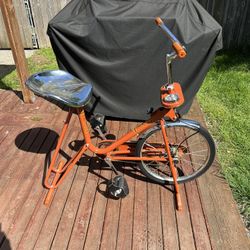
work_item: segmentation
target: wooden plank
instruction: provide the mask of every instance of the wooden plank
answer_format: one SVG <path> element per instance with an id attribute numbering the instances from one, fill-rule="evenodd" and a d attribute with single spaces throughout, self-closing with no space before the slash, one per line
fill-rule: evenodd
<path id="1" fill-rule="evenodd" d="M 10 92 L 11 91 L 6 90 L 2 90 L 4 91 L 0 91 L 2 92 L 0 98 L 0 102 L 4 101 L 5 99 L 6 98 L 7 98 Z"/>
<path id="2" fill-rule="evenodd" d="M 98 192 L 96 192 L 95 198 L 89 223 L 88 226 L 87 236 L 86 236 L 84 245 L 84 249 L 99 249 L 102 234 L 102 230 L 104 219 L 107 201 L 107 198 L 102 194 Z M 111 175 L 111 170 L 106 168 L 103 168 L 100 174 L 103 179 L 100 179 L 98 185 L 100 185 L 104 179 L 110 179 Z"/>
<path id="3" fill-rule="evenodd" d="M 227 183 L 222 178 L 215 174 L 215 169 L 219 168 L 218 164 L 213 164 L 212 168 L 207 174 L 203 176 L 198 179 L 199 188 L 201 196 L 202 204 L 207 221 L 212 247 L 215 249 L 250 249 L 250 244 L 249 239 L 247 236 L 246 231 L 235 202 L 233 199 L 231 191 Z M 214 190 L 221 190 L 219 192 Z"/>
<path id="4" fill-rule="evenodd" d="M 50 47 L 50 43 L 49 38 L 47 35 L 47 27 L 50 20 L 71 0 L 64 1 L 58 0 L 51 1 L 37 0 L 31 0 L 32 11 L 33 13 L 35 25 L 35 29 L 38 39 L 39 47 L 42 48 L 46 47 Z"/>
<path id="5" fill-rule="evenodd" d="M 0 126 L 0 144 L 3 142 L 10 133 L 11 131 L 10 130 L 12 129 L 8 128 L 5 127 L 1 126 Z M 5 151 L 6 153 L 6 149 L 5 147 Z"/>
<path id="6" fill-rule="evenodd" d="M 250 242 L 247 236 L 246 232 L 245 227 L 240 216 L 237 206 L 233 198 L 231 190 L 227 182 L 223 179 L 219 173 L 220 171 L 220 165 L 216 159 L 214 163 L 207 173 L 200 177 L 199 177 L 197 181 L 201 199 L 202 203 L 203 210 L 206 218 L 211 242 L 213 249 L 250 249 Z M 189 119 L 194 112 L 198 121 L 206 128 L 206 125 L 200 108 L 196 100 L 195 100 L 192 107 L 192 113 L 188 115 Z"/>
<path id="7" fill-rule="evenodd" d="M 179 238 L 177 226 L 176 213 L 176 198 L 174 193 L 174 189 L 173 185 L 169 186 L 163 186 L 160 191 L 161 212 L 162 218 L 162 227 L 163 241 L 164 249 L 179 249 Z M 174 128 L 169 128 L 166 130 L 169 141 L 172 145 L 175 141 L 175 132 Z M 162 134 L 158 133 L 156 138 L 157 138 L 159 142 L 163 142 L 163 138 Z M 168 167 L 169 169 L 169 166 L 165 166 Z"/>
<path id="8" fill-rule="evenodd" d="M 91 217 L 89 223 L 87 234 L 84 245 L 85 250 L 86 249 L 99 249 L 101 243 L 102 233 L 104 222 L 105 215 L 107 207 L 107 197 L 101 192 L 96 192 L 95 200 L 93 205 Z M 112 174 L 112 172 L 110 168 L 103 162 L 103 166 L 100 173 L 99 185 L 101 188 L 101 183 L 110 179 Z M 117 131 L 119 131 L 120 122 L 113 122 L 112 125 L 111 131 L 113 134 L 114 132 L 117 137 Z M 110 237 L 112 237 L 111 234 Z"/>
<path id="9" fill-rule="evenodd" d="M 30 25 L 29 21 L 25 8 L 24 2 L 19 0 L 13 0 L 13 4 L 14 6 L 17 11 L 17 20 L 19 24 L 20 28 L 21 39 L 23 44 L 25 48 L 33 48 L 32 37 L 32 29 Z M 0 30 L 2 31 L 0 34 L 0 48 L 2 49 L 6 49 L 10 48 L 10 45 L 6 31 L 3 18 L 1 14 L 0 16 Z"/>
<path id="10" fill-rule="evenodd" d="M 20 126 L 20 125 L 28 127 L 32 125 L 39 126 L 44 126 L 48 125 L 48 121 L 52 121 L 55 117 L 53 113 L 42 113 L 34 114 L 32 113 L 25 115 L 21 113 L 22 114 L 14 113 L 6 113 L 0 112 L 0 126 Z"/>
<path id="11" fill-rule="evenodd" d="M 25 82 L 27 79 L 29 74 L 27 64 L 21 39 L 20 31 L 17 19 L 16 18 L 15 10 L 13 5 L 12 0 L 6 0 L 0 2 L 0 7 L 2 12 L 5 25 L 9 40 L 12 51 L 13 57 L 16 65 L 16 69 L 19 77 L 20 84 L 22 91 L 25 104 L 26 103 L 30 103 L 34 102 L 34 96 L 32 92 L 25 86 Z"/>
<path id="12" fill-rule="evenodd" d="M 147 210 L 147 179 L 138 171 L 135 175 L 135 188 L 134 209 L 134 215 L 133 222 L 134 220 L 133 229 L 133 238 L 132 249 L 147 249 L 147 232 L 148 228 L 147 227 L 148 223 L 147 216 L 148 211 Z"/>
<path id="13" fill-rule="evenodd" d="M 125 177 L 127 181 L 129 188 L 129 195 L 123 199 L 121 200 L 121 204 L 119 220 L 119 225 L 117 235 L 117 241 L 116 245 L 117 249 L 122 250 L 132 249 L 133 227 L 133 223 L 134 203 L 134 199 L 135 179 L 129 174 L 125 174 Z M 126 166 L 125 169 L 125 173 L 129 172 L 133 172 L 133 170 L 130 166 Z"/>
<path id="14" fill-rule="evenodd" d="M 54 249 L 66 249 L 70 243 L 72 231 L 74 230 L 74 225 L 77 219 L 79 219 L 78 214 L 80 208 L 82 204 L 82 200 L 85 194 L 89 192 L 89 190 L 86 190 L 86 187 L 91 188 L 87 185 L 89 182 L 89 168 L 89 164 L 92 160 L 91 157 L 93 157 L 93 153 L 88 151 L 82 160 L 81 158 L 80 165 L 78 168 L 77 174 L 72 187 L 64 210 L 57 229 L 51 248 Z M 89 200 L 94 199 L 94 193 L 90 192 L 92 195 L 88 201 L 84 200 L 84 205 L 90 206 L 90 207 L 85 210 L 84 208 L 84 214 L 91 207 L 92 202 Z M 97 179 L 95 183 L 91 182 L 91 186 L 93 187 L 92 191 L 95 191 L 97 184 Z M 93 138 L 93 143 L 96 144 L 98 140 L 97 138 Z M 74 249 L 78 249 L 75 246 Z"/>
<path id="15" fill-rule="evenodd" d="M 108 247 L 112 249 L 115 244 L 115 249 L 153 249 L 177 249 L 181 248 L 188 249 L 209 249 L 209 243 L 213 249 L 249 249 L 249 242 L 228 185 L 217 174 L 218 166 L 214 166 L 208 173 L 198 179 L 198 189 L 195 181 L 181 186 L 181 193 L 185 211 L 175 213 L 175 203 L 173 195 L 170 191 L 155 184 L 145 183 L 146 178 L 134 170 L 129 165 L 124 168 L 124 173 L 129 185 L 130 193 L 125 199 L 121 200 L 120 211 L 117 217 L 119 209 L 112 207 L 110 201 L 100 193 L 96 191 L 97 183 L 101 183 L 104 178 L 110 179 L 111 173 L 110 169 L 103 169 L 100 174 L 101 162 L 93 163 L 94 171 L 87 174 L 86 166 L 89 162 L 81 162 L 85 166 L 80 166 L 74 178 L 74 172 L 65 185 L 61 186 L 54 198 L 55 204 L 49 208 L 43 206 L 44 189 L 40 183 L 42 178 L 42 169 L 30 168 L 34 161 L 38 163 L 43 161 L 43 155 L 37 155 L 18 150 L 18 147 L 27 151 L 32 147 L 39 148 L 40 143 L 47 148 L 53 144 L 55 133 L 49 132 L 47 139 L 43 142 L 45 135 L 35 136 L 36 132 L 30 134 L 15 143 L 16 136 L 25 128 L 16 126 L 6 127 L 0 126 L 0 140 L 3 138 L 0 149 L 0 153 L 4 158 L 0 166 L 0 183 L 3 193 L 0 197 L 0 211 L 1 221 L 4 225 L 4 230 L 10 241 L 13 249 L 32 249 L 36 248 L 49 249 L 96 249 Z M 53 130 L 60 131 L 61 124 L 57 121 L 64 119 L 64 112 L 54 113 L 54 124 L 50 125 L 50 120 L 44 126 L 54 126 Z M 195 102 L 191 112 L 197 119 L 201 119 L 201 114 L 198 106 Z M 32 143 L 32 137 L 39 139 L 36 143 Z M 1 133 L 3 131 L 9 131 L 7 137 Z M 116 122 L 115 130 L 119 132 L 119 126 Z M 3 242 L 2 248 L 7 246 L 7 240 Z M 7 149 L 10 149 L 10 154 L 4 154 Z M 74 115 L 72 126 L 77 120 Z M 109 232 L 115 236 L 107 237 Z M 189 241 L 193 242 L 190 248 Z M 30 109 L 31 113 L 37 111 Z M 6 179 L 8 175 L 12 179 Z M 85 184 L 83 178 L 87 178 Z M 69 138 L 73 137 L 71 132 Z M 25 159 L 24 163 L 20 159 Z M 9 163 L 13 160 L 13 164 Z"/>
<path id="16" fill-rule="evenodd" d="M 2 100 L 2 96 L 7 92 L 9 91 L 2 89 L 0 89 L 0 102 Z M 2 77 L 2 76 L 1 75 L 1 77 Z"/>
<path id="17" fill-rule="evenodd" d="M 72 187 L 76 174 L 78 168 L 76 165 L 71 171 L 57 190 L 52 203 L 49 210 L 43 223 L 43 227 L 42 227 L 34 247 L 36 249 L 49 249 L 52 244 L 57 227 L 63 212 L 65 208 L 65 205 L 67 201 L 69 193 Z M 79 132 L 73 131 L 72 137 L 70 138 L 77 138 L 77 135 L 79 135 Z M 68 154 L 71 155 L 72 152 Z"/>
<path id="18" fill-rule="evenodd" d="M 19 172 L 20 170 L 21 169 L 16 167 L 19 166 L 19 162 L 26 154 L 24 151 L 28 151 L 32 146 L 33 142 L 35 138 L 39 132 L 39 128 L 38 130 L 34 130 L 29 133 L 25 138 L 25 140 L 21 138 L 22 142 L 21 143 L 23 151 L 17 150 L 19 149 L 15 148 L 11 148 L 10 156 L 6 153 L 6 157 L 2 159 L 1 166 L 0 165 L 1 171 L 0 182 L 0 186 L 4 191 L 3 187 L 11 181 L 11 182 L 15 182 L 12 177 L 16 175 L 18 170 Z M 13 143 L 13 136 L 11 136 L 8 141 Z M 10 193 L 7 192 L 6 194 L 10 199 Z M 1 206 L 0 211 L 5 207 Z M 13 160 L 13 155 L 15 155 L 15 157 Z M 21 164 L 24 164 L 23 160 Z M 0 196 L 4 193 L 1 193 L 0 195 Z M 9 188 L 10 188 L 11 191 L 11 185 Z M 3 150 L 4 148 L 1 147 Z M 8 144 L 11 145 L 11 143 Z"/>
<path id="19" fill-rule="evenodd" d="M 179 185 L 181 198 L 183 205 L 183 210 L 181 211 L 176 210 L 177 226 L 178 230 L 179 240 L 180 249 L 195 249 L 195 243 L 193 233 L 192 223 L 190 217 L 190 213 L 189 208 L 187 202 L 186 191 L 184 185 L 187 185 L 185 184 L 181 184 Z M 183 138 L 183 130 L 179 129 L 180 128 L 175 128 L 175 143 L 181 142 L 182 140 L 183 139 L 178 139 L 180 138 L 178 137 Z M 174 136 L 173 134 L 170 136 Z"/>
<path id="20" fill-rule="evenodd" d="M 175 203 L 176 203 L 174 194 L 173 193 L 174 191 L 172 186 L 170 187 L 162 188 L 161 187 L 160 192 L 161 212 L 162 220 L 163 239 L 164 249 L 179 249 L 178 232 L 176 218 L 175 210 L 176 208 Z"/>
<path id="21" fill-rule="evenodd" d="M 35 157 L 38 163 L 42 156 L 41 154 L 36 156 L 34 153 L 29 153 L 29 157 L 27 161 L 23 164 L 26 168 L 20 164 L 12 164 L 19 167 L 14 176 L 11 177 L 13 181 L 11 185 L 12 189 L 15 191 L 13 197 L 12 201 L 8 205 L 8 210 L 4 217 L 3 222 L 6 222 L 6 224 L 9 224 L 11 230 L 8 235 L 12 235 L 13 230 L 15 237 L 12 242 L 12 246 L 17 244 L 18 237 L 22 235 L 23 230 L 16 232 L 15 229 L 20 228 L 19 221 L 23 227 L 24 220 L 27 216 L 29 209 L 31 209 L 35 199 L 33 195 L 34 200 L 28 200 L 28 194 L 33 192 L 32 186 L 40 182 L 42 178 L 38 179 L 38 176 L 42 177 L 43 172 L 43 168 L 30 168 L 30 162 L 33 163 Z M 44 152 L 48 151 L 51 144 L 51 136 L 45 137 L 47 136 L 45 135 L 49 133 L 53 136 L 57 135 L 46 130 L 43 130 L 39 133 L 39 132 L 40 129 L 35 129 L 37 130 L 31 130 L 30 135 L 33 131 L 39 134 L 32 146 L 32 152 L 38 150 L 39 146 L 42 142 L 42 148 L 38 151 Z M 23 208 L 26 216 L 21 215 L 20 212 Z M 16 155 L 17 161 L 21 159 L 20 155 Z M 9 195 L 10 192 L 4 188 L 4 191 Z M 30 141 L 30 137 L 26 137 L 25 141 Z M 10 210 L 11 212 L 11 216 L 7 215 Z M 22 206 L 23 204 L 27 205 L 24 209 Z M 55 118 L 54 123 L 52 120 L 52 125 L 57 121 Z M 23 150 L 27 146 L 22 145 Z M 35 192 L 35 195 L 39 195 L 39 192 Z M 42 186 L 38 185 L 41 190 Z M 11 224 L 11 220 L 15 221 Z M 46 137 L 44 144 L 43 140 Z M 17 218 L 20 214 L 20 218 L 16 219 Z M 25 199 L 28 202 L 24 202 Z M 15 198 L 17 195 L 18 199 Z M 1 185 L 3 182 L 1 180 Z M 5 199 L 7 199 L 5 194 Z M 36 179 L 37 181 L 33 180 Z"/>
<path id="22" fill-rule="evenodd" d="M 100 249 L 116 249 L 117 237 L 118 227 L 119 223 L 119 219 L 121 204 L 121 199 L 117 200 L 110 198 L 109 198 L 107 202 L 107 204 L 104 222 L 101 242 Z M 117 138 L 121 138 L 120 137 L 128 132 L 128 122 L 120 122 L 120 124 L 119 129 L 117 134 Z M 113 172 L 111 177 L 112 179 L 115 175 Z M 123 169 L 118 169 L 119 172 L 120 170 L 120 175 L 122 170 Z M 121 163 L 119 163 L 115 165 L 121 165 Z"/>
<path id="23" fill-rule="evenodd" d="M 32 176 L 25 180 L 25 184 L 30 183 L 31 188 L 30 189 L 30 193 L 21 192 L 18 196 L 23 198 L 19 198 L 19 204 L 16 205 L 19 206 L 18 211 L 13 217 L 11 223 L 9 222 L 10 226 L 10 230 L 8 232 L 8 237 L 12 239 L 11 241 L 11 245 L 13 249 L 17 249 L 17 246 L 24 232 L 26 225 L 27 225 L 38 202 L 42 202 L 41 197 L 44 193 L 44 189 L 41 183 L 43 173 L 43 169 L 41 168 L 36 175 L 32 178 Z M 43 149 L 50 149 L 56 139 L 55 133 L 49 133 L 43 145 Z M 40 157 L 36 157 L 36 161 L 39 162 L 41 161 Z M 2 246 L 4 248 L 8 242 L 6 240 Z M 12 205 L 10 202 L 10 208 Z M 23 187 L 20 188 L 23 190 Z M 20 189 L 19 192 L 20 193 Z"/>
<path id="24" fill-rule="evenodd" d="M 17 99 L 15 93 L 11 91 L 9 91 L 8 94 L 1 103 L 0 110 L 0 112 L 3 111 L 6 113 L 12 111 L 16 106 L 17 108 L 17 104 L 19 101 L 18 97 Z"/>
<path id="25" fill-rule="evenodd" d="M 186 192 L 188 203 L 192 224 L 193 232 L 195 243 L 197 249 L 212 249 L 210 242 L 209 234 L 206 222 L 203 211 L 199 194 L 195 180 L 186 184 Z"/>
<path id="26" fill-rule="evenodd" d="M 200 201 L 199 194 L 195 182 L 190 182 L 185 185 L 187 200 L 188 198 L 188 206 L 190 213 L 193 233 L 195 241 L 195 244 L 198 249 L 211 249 L 211 248 L 207 226 Z M 186 162 L 188 160 L 195 162 L 199 162 L 199 158 L 192 155 L 189 160 L 187 157 L 184 162 L 181 157 L 181 163 L 183 172 L 189 174 L 193 173 L 193 165 Z M 191 132 L 186 130 L 183 128 L 176 128 L 175 132 L 176 132 L 177 143 L 179 143 L 192 134 Z M 185 143 L 182 145 L 187 147 L 193 152 L 202 150 L 199 148 L 201 145 L 197 143 L 197 137 L 194 142 L 191 138 Z"/>
<path id="27" fill-rule="evenodd" d="M 136 167 L 135 166 L 128 163 L 124 163 L 124 176 L 126 179 L 128 184 L 129 190 L 129 195 L 123 199 L 121 201 L 121 206 L 120 210 L 119 223 L 117 235 L 117 241 L 116 245 L 117 249 L 124 249 L 124 250 L 128 249 L 132 249 L 133 230 L 133 226 L 134 204 L 135 183 L 135 179 L 133 176 Z M 129 122 L 129 130 L 131 130 L 135 128 L 138 124 L 134 122 Z"/>
<path id="28" fill-rule="evenodd" d="M 183 211 L 176 211 L 177 225 L 179 237 L 179 241 L 180 249 L 187 249 L 192 250 L 190 249 L 195 249 L 195 245 L 193 233 L 192 228 L 192 223 L 190 219 L 190 213 L 189 208 L 187 202 L 185 189 L 184 185 L 186 185 L 187 184 L 184 184 L 180 185 L 180 190 L 183 206 Z"/>
<path id="29" fill-rule="evenodd" d="M 36 97 L 36 101 L 34 103 L 30 104 L 24 103 L 21 98 L 19 99 L 18 100 L 17 106 L 12 109 L 13 114 L 14 113 L 18 113 L 18 114 L 22 113 L 23 114 L 32 113 L 34 114 L 41 113 L 40 109 L 43 104 L 46 103 L 45 99 L 44 99 L 40 97 Z"/>
<path id="30" fill-rule="evenodd" d="M 43 186 L 39 185 L 40 189 L 39 199 L 37 203 L 36 202 L 35 207 L 31 212 L 31 214 L 30 219 L 26 225 L 25 229 L 23 230 L 23 234 L 18 244 L 18 249 L 34 249 L 34 245 L 35 245 L 43 226 L 44 221 L 51 207 L 49 209 L 45 206 L 44 206 L 43 202 L 45 194 L 47 191 Z M 65 138 L 65 141 L 69 141 L 72 137 L 72 130 L 70 130 L 67 134 Z M 59 188 L 63 190 L 65 185 L 67 186 L 68 184 L 63 185 L 63 183 Z M 63 117 L 63 112 L 58 118 L 58 119 L 62 119 Z M 68 178 L 72 180 L 72 175 L 70 174 L 66 179 Z M 72 121 L 72 127 L 74 126 L 75 122 L 76 121 Z M 60 128 L 58 126 L 57 131 L 61 130 L 61 125 Z"/>
<path id="31" fill-rule="evenodd" d="M 20 201 L 21 204 L 18 210 L 13 219 L 13 221 L 10 225 L 10 230 L 8 234 L 12 239 L 12 247 L 16 249 L 17 245 L 23 234 L 26 226 L 29 221 L 36 206 L 37 202 L 41 202 L 39 203 L 42 204 L 42 199 L 44 195 L 45 191 L 42 185 L 37 184 L 41 182 L 43 174 L 43 168 L 40 168 L 37 174 L 32 178 L 31 172 L 28 177 L 25 181 L 25 185 L 31 183 L 30 191 L 25 192 L 25 186 L 21 184 L 18 186 L 18 190 L 17 194 L 21 192 L 20 199 L 26 199 L 26 202 Z M 49 133 L 43 146 L 42 152 L 49 151 L 54 142 L 57 134 L 50 131 L 47 133 Z M 41 160 L 41 166 L 43 166 L 43 160 L 40 155 L 40 157 L 36 157 L 36 161 L 39 163 Z M 54 120 L 52 127 L 55 122 L 58 120 Z M 62 113 L 58 118 L 62 117 Z M 24 191 L 20 191 L 20 189 Z"/>
<path id="32" fill-rule="evenodd" d="M 86 237 L 92 210 L 93 203 L 94 203 L 96 188 L 98 184 L 98 180 L 99 180 L 98 176 L 90 173 L 88 176 L 86 183 L 79 206 L 75 220 L 73 229 L 72 230 L 70 240 L 68 245 L 68 249 L 81 249 L 83 248 Z M 92 166 L 98 166 L 93 162 L 92 162 Z M 99 164 L 98 162 L 95 163 Z"/>
<path id="33" fill-rule="evenodd" d="M 148 201 L 148 205 L 147 203 L 148 209 L 148 249 L 163 249 L 163 238 L 162 234 L 163 230 L 162 226 L 160 196 L 160 190 L 161 186 L 155 183 L 148 183 L 147 185 Z M 156 141 L 160 142 L 163 139 L 160 133 L 157 133 L 156 140 Z"/>
<path id="34" fill-rule="evenodd" d="M 20 154 L 19 151 L 19 147 L 22 147 L 24 140 L 25 142 L 25 137 L 19 137 L 18 139 L 19 134 L 22 133 L 22 128 L 12 127 L 4 127 L 2 137 L 4 140 L 3 139 L 0 149 L 1 161 L 0 170 L 2 175 L 2 173 L 4 174 L 3 170 L 8 166 L 9 162 L 16 154 Z M 8 158 L 8 162 L 7 160 Z M 6 165 L 5 163 L 6 161 Z"/>
<path id="35" fill-rule="evenodd" d="M 1 220 L 3 230 L 7 233 L 10 225 L 9 222 L 10 221 L 17 210 L 16 203 L 18 203 L 19 202 L 21 197 L 16 196 L 20 187 L 16 184 L 21 182 L 22 180 L 23 171 L 28 170 L 22 168 L 26 165 L 31 165 L 33 160 L 34 160 L 35 155 L 34 154 L 32 158 L 30 157 L 28 161 L 20 161 L 20 158 L 16 158 L 12 161 L 12 165 L 7 169 L 7 174 L 5 173 L 9 178 L 5 181 L 3 185 L 2 184 L 3 181 L 1 181 L 1 188 L 3 191 L 0 196 L 0 203 L 3 204 L 0 209 L 0 215 L 2 219 Z M 39 142 L 34 141 L 38 133 L 38 131 L 34 132 L 36 133 L 31 133 L 29 137 L 27 137 L 26 143 L 28 148 L 33 147 L 34 147 L 35 150 L 39 150 L 40 146 L 42 145 L 43 141 L 39 141 Z M 0 235 L 0 237 L 0 243 L 2 240 Z"/>
<path id="36" fill-rule="evenodd" d="M 95 170 L 101 168 L 102 161 L 93 158 L 89 163 L 89 172 L 85 186 L 82 195 L 77 213 L 75 219 L 73 228 L 71 232 L 70 239 L 68 245 L 68 249 L 82 249 L 84 245 L 85 239 L 86 241 L 87 232 L 92 211 L 93 204 L 95 199 L 96 188 L 98 184 L 100 170 Z M 109 129 L 111 125 L 108 121 L 108 127 Z M 97 171 L 97 174 L 93 174 L 93 171 Z M 89 154 L 92 155 L 94 154 Z"/>
<path id="37" fill-rule="evenodd" d="M 72 185 L 77 168 L 73 168 L 71 172 L 68 174 L 67 178 L 62 184 L 60 189 L 58 189 L 51 205 L 50 209 L 46 215 L 45 221 L 43 222 L 41 230 L 39 233 L 38 238 L 34 246 L 34 249 L 49 249 L 52 243 L 56 228 L 60 218 L 62 212 L 64 208 L 64 205 L 66 202 L 67 197 Z"/>
<path id="38" fill-rule="evenodd" d="M 73 183 L 71 190 L 61 217 L 51 248 L 54 249 L 67 249 L 67 247 L 74 224 L 75 219 L 77 211 L 78 211 L 80 201 L 81 201 L 82 192 L 84 189 L 88 172 L 87 170 L 88 166 L 79 166 L 77 170 L 76 176 Z"/>
<path id="39" fill-rule="evenodd" d="M 199 193 L 197 187 L 196 181 L 191 181 L 185 185 L 189 209 L 192 223 L 193 233 L 195 241 L 196 248 L 201 249 L 211 249 L 211 246 L 206 222 L 200 199 Z M 196 155 L 195 152 L 206 149 L 201 148 L 201 144 L 197 142 L 198 140 L 195 135 L 194 139 L 190 138 L 189 139 L 184 146 L 188 147 L 193 154 L 185 159 L 197 163 L 201 160 L 200 156 Z M 181 136 L 180 137 L 179 141 L 182 141 L 193 133 L 184 129 L 179 129 L 177 136 Z M 192 168 L 192 170 L 195 166 L 194 164 L 190 164 Z M 181 162 L 184 164 L 186 162 Z"/>
<path id="40" fill-rule="evenodd" d="M 163 249 L 162 228 L 161 206 L 160 201 L 160 188 L 163 188 L 159 185 L 154 183 L 148 183 L 147 187 L 148 197 L 148 245 L 148 249 L 156 249 L 158 250 Z"/>

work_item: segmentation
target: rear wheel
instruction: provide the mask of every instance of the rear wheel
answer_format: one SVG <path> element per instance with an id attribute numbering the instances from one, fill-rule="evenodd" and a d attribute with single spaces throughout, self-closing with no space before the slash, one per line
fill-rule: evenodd
<path id="1" fill-rule="evenodd" d="M 213 139 L 206 129 L 200 126 L 191 126 L 186 123 L 171 123 L 171 125 L 166 124 L 165 128 L 169 140 L 169 144 L 172 158 L 173 158 L 174 164 L 177 169 L 178 174 L 177 183 L 183 183 L 194 179 L 206 172 L 213 162 L 215 155 L 215 145 Z M 173 178 L 170 171 L 168 157 L 167 155 L 160 125 L 148 131 L 138 142 L 136 148 L 136 156 L 153 158 L 158 157 L 161 161 L 148 160 L 139 162 L 139 166 L 144 175 L 145 175 L 154 181 L 163 184 L 173 184 Z"/>

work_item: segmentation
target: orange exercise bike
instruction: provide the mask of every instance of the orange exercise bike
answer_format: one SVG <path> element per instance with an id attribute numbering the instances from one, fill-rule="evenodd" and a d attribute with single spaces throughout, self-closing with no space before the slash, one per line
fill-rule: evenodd
<path id="1" fill-rule="evenodd" d="M 47 173 L 45 179 L 44 184 L 49 190 L 44 201 L 46 205 L 50 204 L 53 192 L 62 182 L 69 172 L 78 162 L 84 155 L 88 149 L 104 160 L 114 171 L 118 177 L 118 172 L 112 162 L 119 161 L 128 161 L 138 164 L 143 174 L 155 182 L 162 184 L 173 184 L 175 189 L 177 209 L 182 210 L 182 204 L 178 184 L 193 180 L 203 174 L 211 165 L 215 156 L 215 145 L 213 139 L 206 129 L 201 126 L 198 122 L 192 120 L 182 119 L 175 109 L 184 103 L 184 98 L 180 84 L 172 81 L 171 62 L 176 58 L 185 58 L 186 54 L 186 50 L 174 35 L 165 25 L 159 17 L 155 19 L 156 23 L 164 32 L 172 42 L 173 51 L 171 54 L 167 54 L 166 59 L 168 82 L 161 87 L 160 91 L 160 95 L 162 106 L 151 114 L 151 118 L 116 140 L 110 140 L 106 139 L 104 134 L 99 130 L 103 138 L 98 147 L 92 144 L 84 109 L 91 99 L 92 93 L 92 84 L 85 83 L 66 72 L 59 70 L 42 72 L 32 75 L 26 82 L 27 86 L 35 93 L 44 97 L 54 99 L 68 106 L 69 111 L 60 136 Z M 84 144 L 76 154 L 71 159 L 66 162 L 59 160 L 56 165 L 58 155 L 72 116 L 73 112 L 77 113 L 84 138 Z M 117 197 L 121 194 L 126 183 L 124 177 L 120 176 L 120 189 L 116 187 L 112 194 Z M 135 142 L 130 140 L 134 137 L 138 138 Z"/>

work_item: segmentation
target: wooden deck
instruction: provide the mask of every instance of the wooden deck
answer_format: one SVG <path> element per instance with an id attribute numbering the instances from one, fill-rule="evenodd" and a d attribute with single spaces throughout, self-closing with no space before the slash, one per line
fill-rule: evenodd
<path id="1" fill-rule="evenodd" d="M 130 190 L 130 195 L 121 200 L 113 200 L 105 197 L 103 182 L 111 177 L 112 173 L 101 161 L 91 155 L 80 162 L 80 166 L 74 168 L 57 191 L 50 207 L 46 208 L 42 203 L 45 193 L 42 183 L 44 172 L 44 164 L 46 156 L 54 146 L 59 132 L 66 114 L 59 107 L 40 98 L 33 105 L 23 104 L 17 93 L 0 90 L 0 151 L 1 155 L 0 174 L 0 249 L 84 249 L 88 250 L 95 249 L 157 249 L 228 249 L 239 250 L 250 249 L 249 240 L 229 188 L 224 179 L 218 174 L 219 166 L 216 161 L 209 172 L 197 180 L 181 186 L 182 198 L 184 205 L 184 209 L 181 213 L 176 211 L 172 187 L 164 187 L 148 182 L 134 166 L 123 164 L 122 169 L 128 182 Z M 136 124 L 129 122 L 112 122 L 110 124 L 110 132 L 119 135 L 125 132 Z M 67 141 L 70 142 L 81 137 L 77 119 L 74 118 Z M 195 102 L 188 116 L 203 123 L 203 118 L 199 105 Z M 70 155 L 74 149 L 70 144 L 65 146 L 65 154 Z"/>

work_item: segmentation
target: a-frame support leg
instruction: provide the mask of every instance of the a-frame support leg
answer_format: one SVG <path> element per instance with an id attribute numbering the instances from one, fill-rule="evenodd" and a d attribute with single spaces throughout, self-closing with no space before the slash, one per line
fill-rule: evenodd
<path id="1" fill-rule="evenodd" d="M 167 135 L 165 128 L 165 122 L 163 118 L 161 121 L 161 128 L 165 144 L 165 146 L 168 156 L 170 168 L 173 177 L 174 183 L 175 192 L 177 205 L 177 210 L 181 211 L 182 209 L 182 204 L 181 197 L 179 189 L 179 185 L 177 181 L 177 171 L 174 165 L 170 150 L 169 143 Z"/>

